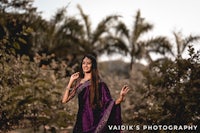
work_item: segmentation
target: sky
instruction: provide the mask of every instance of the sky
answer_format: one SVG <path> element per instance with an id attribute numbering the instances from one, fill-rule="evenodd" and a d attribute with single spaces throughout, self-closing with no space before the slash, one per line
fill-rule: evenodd
<path id="1" fill-rule="evenodd" d="M 79 12 L 77 8 L 78 3 L 82 8 L 85 14 L 89 15 L 90 20 L 92 24 L 92 28 L 95 28 L 99 22 L 107 16 L 112 15 L 122 15 L 122 21 L 131 29 L 133 25 L 135 16 L 137 11 L 140 10 L 142 17 L 148 22 L 154 25 L 154 29 L 145 36 L 150 37 L 154 37 L 158 35 L 166 36 L 171 39 L 174 40 L 173 32 L 181 32 L 183 36 L 189 36 L 190 34 L 195 35 L 200 35 L 200 15 L 199 17 L 200 9 L 200 0 L 48 0 L 50 1 L 44 0 L 35 0 L 34 4 L 37 8 L 43 14 L 41 14 L 45 19 L 49 20 L 55 13 L 58 9 L 63 7 L 67 7 L 67 14 L 79 17 Z M 102 58 L 106 58 L 105 54 Z M 113 57 L 106 57 L 112 59 Z"/>

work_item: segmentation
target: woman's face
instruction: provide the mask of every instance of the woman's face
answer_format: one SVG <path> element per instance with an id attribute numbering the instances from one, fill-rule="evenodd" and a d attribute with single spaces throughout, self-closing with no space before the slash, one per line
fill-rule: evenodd
<path id="1" fill-rule="evenodd" d="M 82 69 L 84 73 L 90 73 L 92 69 L 92 63 L 91 59 L 90 59 L 86 57 L 83 59 L 82 65 Z"/>

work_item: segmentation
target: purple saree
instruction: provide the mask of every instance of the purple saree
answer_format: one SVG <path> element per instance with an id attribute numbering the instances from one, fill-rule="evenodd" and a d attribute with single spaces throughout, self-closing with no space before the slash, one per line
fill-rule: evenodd
<path id="1" fill-rule="evenodd" d="M 111 132 L 113 131 L 109 131 L 108 125 L 121 125 L 121 113 L 120 104 L 116 105 L 114 100 L 111 97 L 109 90 L 107 86 L 104 82 L 100 82 L 100 85 L 99 90 L 103 106 L 101 107 L 103 108 L 93 109 L 91 108 L 89 102 L 89 96 L 90 90 L 89 92 L 90 81 L 86 81 L 85 83 L 79 85 L 75 92 L 74 93 L 72 90 L 70 100 L 75 94 L 76 93 L 78 96 L 79 108 L 77 116 L 77 118 L 73 131 L 73 133 L 94 133 Z M 120 132 L 115 130 L 114 133 Z"/>

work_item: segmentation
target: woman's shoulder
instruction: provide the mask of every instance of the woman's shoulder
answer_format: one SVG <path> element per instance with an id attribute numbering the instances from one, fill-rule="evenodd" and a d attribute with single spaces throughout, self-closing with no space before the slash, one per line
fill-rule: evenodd
<path id="1" fill-rule="evenodd" d="M 110 91 L 105 81 L 101 80 L 99 83 L 100 85 L 99 90 L 100 88 L 101 93 L 106 95 L 110 95 Z"/>
<path id="2" fill-rule="evenodd" d="M 100 79 L 99 83 L 101 87 L 105 87 L 108 88 L 107 85 L 107 84 L 104 80 Z"/>
<path id="3" fill-rule="evenodd" d="M 104 80 L 100 79 L 99 78 L 99 83 L 102 84 L 106 84 L 106 82 Z"/>

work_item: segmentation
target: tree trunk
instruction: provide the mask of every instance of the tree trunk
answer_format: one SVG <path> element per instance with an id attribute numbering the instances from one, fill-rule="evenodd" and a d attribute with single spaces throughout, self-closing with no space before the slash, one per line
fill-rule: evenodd
<path id="1" fill-rule="evenodd" d="M 133 57 L 134 56 L 131 56 L 130 69 L 131 70 L 132 70 L 133 62 L 134 64 Z"/>

